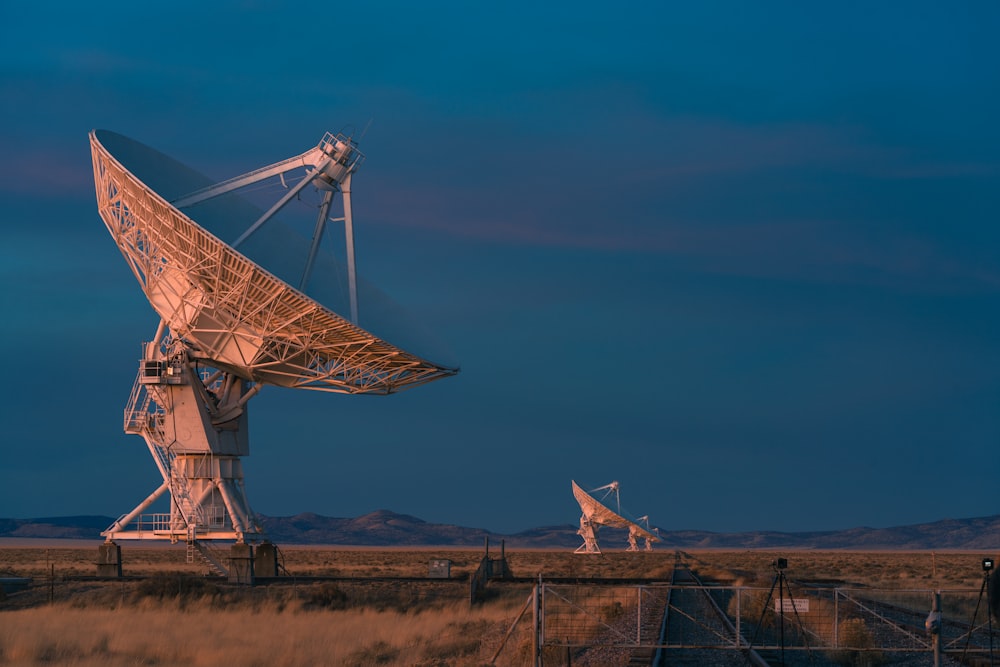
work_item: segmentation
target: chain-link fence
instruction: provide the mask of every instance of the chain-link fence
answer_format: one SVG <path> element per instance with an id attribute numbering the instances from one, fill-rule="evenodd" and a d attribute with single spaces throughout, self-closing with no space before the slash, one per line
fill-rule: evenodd
<path id="1" fill-rule="evenodd" d="M 565 656 L 545 664 L 634 664 L 658 654 L 670 660 L 728 651 L 738 664 L 796 663 L 819 665 L 881 664 L 885 665 L 992 664 L 994 651 L 1000 665 L 1000 630 L 989 614 L 988 590 L 898 590 L 834 587 L 805 587 L 789 583 L 779 576 L 771 588 L 688 585 L 655 585 L 539 584 L 535 624 L 537 656 Z"/>

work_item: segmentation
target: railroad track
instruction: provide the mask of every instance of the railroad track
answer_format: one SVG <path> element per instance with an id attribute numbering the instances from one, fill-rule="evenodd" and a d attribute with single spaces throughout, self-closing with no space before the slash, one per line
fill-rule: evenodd
<path id="1" fill-rule="evenodd" d="M 606 629 L 601 636 L 593 636 L 591 648 L 576 651 L 571 664 L 584 666 L 595 665 L 626 665 L 632 667 L 690 666 L 695 667 L 771 667 L 772 663 L 753 650 L 747 651 L 745 638 L 737 645 L 735 628 L 723 609 L 726 600 L 717 600 L 712 596 L 730 594 L 705 585 L 690 568 L 690 556 L 678 551 L 670 579 L 640 585 L 639 601 L 622 619 L 621 623 Z M 625 646 L 624 638 L 637 645 Z"/>
<path id="2" fill-rule="evenodd" d="M 662 616 L 659 641 L 660 647 L 654 650 L 653 655 L 647 664 L 656 667 L 663 665 L 678 666 L 721 667 L 754 665 L 758 667 L 768 667 L 769 663 L 755 651 L 742 650 L 736 643 L 736 628 L 721 607 L 727 600 L 714 598 L 709 588 L 704 584 L 690 568 L 690 556 L 679 551 L 676 558 L 669 590 L 669 597 Z"/>

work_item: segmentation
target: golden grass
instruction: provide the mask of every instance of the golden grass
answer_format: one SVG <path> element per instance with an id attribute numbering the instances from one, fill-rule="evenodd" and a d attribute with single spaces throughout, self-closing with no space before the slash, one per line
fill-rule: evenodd
<path id="1" fill-rule="evenodd" d="M 0 664 L 121 665 L 231 665 L 289 667 L 301 665 L 397 665 L 440 664 L 441 659 L 480 661 L 481 637 L 486 632 L 500 633 L 505 621 L 503 608 L 486 606 L 470 609 L 467 604 L 416 613 L 362 609 L 330 611 L 219 609 L 205 603 L 178 608 L 174 605 L 145 605 L 108 610 L 57 605 L 0 614 Z"/>

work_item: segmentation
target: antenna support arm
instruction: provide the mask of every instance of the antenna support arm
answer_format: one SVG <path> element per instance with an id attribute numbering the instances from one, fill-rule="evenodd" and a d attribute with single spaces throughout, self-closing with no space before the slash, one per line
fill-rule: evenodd
<path id="1" fill-rule="evenodd" d="M 178 208 L 188 207 L 282 174 L 301 168 L 313 167 L 316 171 L 307 176 L 308 182 L 317 176 L 317 172 L 323 172 L 321 177 L 329 183 L 339 183 L 359 166 L 364 157 L 357 149 L 351 140 L 339 135 L 335 137 L 328 132 L 317 146 L 299 155 L 252 171 L 195 191 L 172 201 L 171 204 Z"/>

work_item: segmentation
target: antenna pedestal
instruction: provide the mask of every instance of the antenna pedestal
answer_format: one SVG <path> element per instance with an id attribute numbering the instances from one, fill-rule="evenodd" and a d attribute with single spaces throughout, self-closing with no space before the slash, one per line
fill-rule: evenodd
<path id="1" fill-rule="evenodd" d="M 598 535 L 599 525 L 589 520 L 585 514 L 580 518 L 580 527 L 577 532 L 584 540 L 584 544 L 576 549 L 574 553 L 602 554 L 598 544 Z"/>
<path id="2" fill-rule="evenodd" d="M 245 493 L 241 457 L 249 454 L 247 403 L 256 392 L 247 382 L 228 372 L 200 366 L 183 342 L 171 340 L 167 334 L 162 340 L 147 346 L 125 415 L 125 431 L 143 436 L 163 479 L 163 486 L 101 534 L 108 539 L 135 539 L 184 540 L 191 544 L 201 540 L 235 540 L 240 543 L 262 537 L 262 531 L 254 518 Z M 166 491 L 170 498 L 170 514 L 144 513 Z"/>
<path id="3" fill-rule="evenodd" d="M 617 480 L 592 491 L 606 491 L 605 498 L 614 493 L 616 509 L 612 509 L 586 491 L 573 480 L 572 487 L 574 496 L 579 504 L 582 512 L 578 533 L 585 541 L 574 553 L 595 554 L 602 554 L 598 541 L 598 532 L 601 526 L 607 526 L 628 531 L 626 551 L 635 552 L 639 550 L 637 540 L 641 538 L 645 541 L 645 551 L 651 551 L 653 542 L 660 541 L 655 529 L 648 529 L 648 515 L 634 521 L 623 516 L 619 496 L 619 485 Z M 636 521 L 646 521 L 646 528 L 639 525 Z"/>
<path id="4" fill-rule="evenodd" d="M 125 414 L 125 432 L 142 436 L 164 481 L 150 495 L 101 534 L 111 543 L 115 539 L 186 540 L 189 560 L 199 554 L 222 574 L 226 571 L 205 540 L 235 540 L 239 547 L 264 537 L 245 496 L 241 458 L 249 454 L 246 403 L 264 384 L 351 394 L 389 394 L 456 374 L 459 369 L 437 364 L 396 346 L 359 326 L 351 201 L 351 177 L 364 158 L 351 138 L 327 133 L 317 146 L 301 154 L 218 183 L 148 147 L 113 132 L 93 130 L 90 137 L 98 212 L 151 306 L 162 319 L 153 344 L 147 346 Z M 320 252 L 320 241 L 329 222 L 344 222 L 350 302 L 350 320 L 306 293 L 314 270 L 337 271 L 337 263 Z M 291 227 L 272 227 L 241 253 L 237 248 L 267 224 L 284 225 L 276 216 L 296 218 L 290 205 L 312 186 L 323 195 L 312 242 L 299 244 Z M 250 186 L 276 187 L 279 181 L 285 192 L 263 212 L 242 197 Z M 251 258 L 256 245 L 272 250 L 266 266 Z M 342 193 L 343 218 L 329 217 L 335 193 Z M 165 494 L 170 498 L 169 512 L 147 513 Z M 239 570 L 247 552 L 241 548 L 231 553 L 232 569 Z M 231 244 L 220 238 L 245 229 Z M 300 273 L 296 262 L 307 260 Z M 298 290 L 288 280 L 300 280 Z"/>

